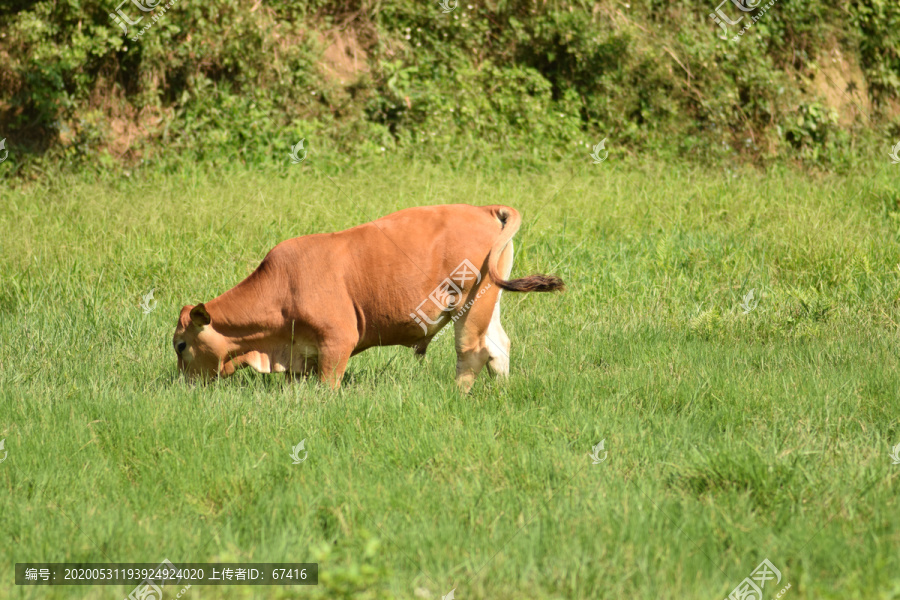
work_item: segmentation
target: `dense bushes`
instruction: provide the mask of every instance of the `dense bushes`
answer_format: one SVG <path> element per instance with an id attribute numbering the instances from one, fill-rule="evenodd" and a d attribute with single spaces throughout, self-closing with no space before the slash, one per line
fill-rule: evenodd
<path id="1" fill-rule="evenodd" d="M 851 161 L 854 138 L 900 134 L 900 4 L 888 0 L 845 1 L 780 0 L 746 13 L 729 1 L 719 6 L 725 16 L 740 23 L 727 27 L 730 36 L 751 25 L 737 41 L 728 40 L 710 17 L 717 1 L 646 0 L 635 2 L 557 2 L 465 0 L 425 3 L 414 0 L 313 2 L 219 0 L 215 2 L 141 0 L 115 5 L 116 0 L 41 1 L 32 3 L 0 2 L 0 20 L 8 24 L 0 34 L 0 137 L 7 137 L 13 166 L 42 161 L 131 167 L 140 162 L 216 161 L 285 162 L 290 145 L 305 137 L 318 153 L 411 152 L 441 160 L 500 149 L 536 160 L 579 151 L 607 136 L 613 148 L 706 159 L 724 157 L 758 161 L 785 156 L 836 166 Z M 127 35 L 110 15 L 118 8 L 132 22 Z"/>

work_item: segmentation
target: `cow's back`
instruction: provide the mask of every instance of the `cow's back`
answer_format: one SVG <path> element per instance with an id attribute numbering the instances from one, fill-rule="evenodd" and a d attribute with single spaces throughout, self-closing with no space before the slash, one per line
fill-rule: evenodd
<path id="1" fill-rule="evenodd" d="M 321 300 L 332 306 L 337 302 L 344 312 L 352 310 L 365 347 L 378 344 L 410 344 L 409 336 L 418 337 L 421 330 L 409 316 L 463 261 L 470 261 L 485 277 L 490 250 L 502 227 L 491 208 L 457 204 L 405 209 L 368 223 L 334 234 L 323 240 L 317 240 L 318 236 L 299 238 L 312 246 L 320 246 L 310 253 L 324 262 L 324 249 L 331 255 L 327 271 L 318 282 L 324 295 Z M 337 297 L 328 297 L 328 289 L 337 291 Z M 463 293 L 468 294 L 475 281 L 471 281 Z"/>

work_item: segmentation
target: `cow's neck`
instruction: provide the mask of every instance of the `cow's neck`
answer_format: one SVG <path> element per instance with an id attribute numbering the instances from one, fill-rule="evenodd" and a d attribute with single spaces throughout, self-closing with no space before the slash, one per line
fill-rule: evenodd
<path id="1" fill-rule="evenodd" d="M 284 326 L 284 320 L 281 311 L 276 308 L 281 305 L 278 298 L 274 297 L 280 287 L 272 282 L 271 274 L 264 269 L 265 262 L 248 277 L 232 289 L 205 304 L 211 318 L 213 328 L 229 340 L 229 352 L 244 352 L 258 348 L 260 343 L 281 333 Z"/>

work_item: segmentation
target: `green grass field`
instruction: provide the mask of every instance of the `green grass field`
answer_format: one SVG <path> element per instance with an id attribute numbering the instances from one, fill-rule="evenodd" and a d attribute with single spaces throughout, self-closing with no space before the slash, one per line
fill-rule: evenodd
<path id="1" fill-rule="evenodd" d="M 13 563 L 34 561 L 109 562 L 319 562 L 321 583 L 315 587 L 192 587 L 182 598 L 440 598 L 454 588 L 457 600 L 538 598 L 717 599 L 726 597 L 766 557 L 781 571 L 782 581 L 763 590 L 767 600 L 789 583 L 783 598 L 900 598 L 900 469 L 888 455 L 900 439 L 900 376 L 897 351 L 900 316 L 900 166 L 873 165 L 869 172 L 846 176 L 692 170 L 655 164 L 589 163 L 556 166 L 543 173 L 442 169 L 431 165 L 372 162 L 342 173 L 307 162 L 279 173 L 234 172 L 89 182 L 82 178 L 4 191 L 0 214 L 0 431 L 8 456 L 0 467 L 0 598 L 124 598 L 131 587 L 15 587 Z M 468 397 L 455 391 L 452 335 L 443 335 L 420 365 L 409 348 L 377 348 L 352 359 L 341 391 L 247 371 L 205 387 L 178 378 L 171 338 L 180 306 L 211 299 L 241 281 L 278 241 L 299 235 L 344 229 L 404 207 L 458 202 L 511 205 L 524 213 L 513 274 L 558 273 L 569 287 L 563 294 L 503 295 L 503 321 L 512 342 L 511 378 L 505 384 L 482 374 Z M 308 460 L 292 465 L 291 448 L 305 438 Z M 151 287 L 159 304 L 148 315 L 138 306 Z M 591 447 L 605 439 L 606 461 L 592 465 Z"/>

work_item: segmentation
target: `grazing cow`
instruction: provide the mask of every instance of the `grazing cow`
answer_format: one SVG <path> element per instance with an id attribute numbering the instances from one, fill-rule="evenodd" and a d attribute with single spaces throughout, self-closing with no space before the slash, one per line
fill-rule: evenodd
<path id="1" fill-rule="evenodd" d="M 309 235 L 284 241 L 270 251 L 256 270 L 235 287 L 209 302 L 182 308 L 173 339 L 179 369 L 190 377 L 226 376 L 247 365 L 262 373 L 285 372 L 289 376 L 316 373 L 333 388 L 339 388 L 349 357 L 374 346 L 402 345 L 414 348 L 418 357 L 423 357 L 431 340 L 451 319 L 454 323 L 457 358 L 457 385 L 467 392 L 486 363 L 492 372 L 508 376 L 510 341 L 500 323 L 500 290 L 519 292 L 563 290 L 565 284 L 556 276 L 535 275 L 508 281 L 513 265 L 513 237 L 521 225 L 521 216 L 515 209 L 499 205 L 479 207 L 459 204 L 406 209 L 340 232 Z"/>

